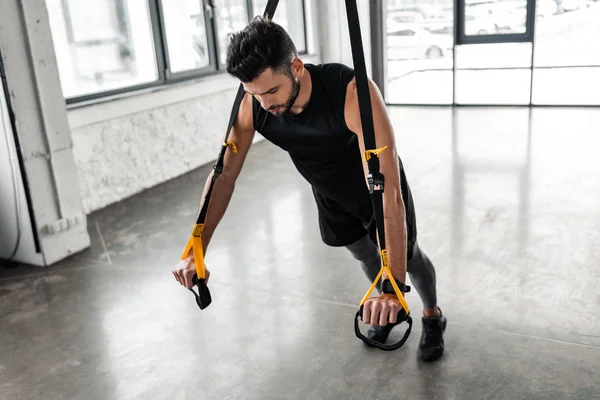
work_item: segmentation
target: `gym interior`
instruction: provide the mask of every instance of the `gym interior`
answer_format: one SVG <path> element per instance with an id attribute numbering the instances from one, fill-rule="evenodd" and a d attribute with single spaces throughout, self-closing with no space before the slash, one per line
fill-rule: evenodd
<path id="1" fill-rule="evenodd" d="M 383 95 L 414 199 L 419 243 L 436 266 L 438 303 L 448 320 L 443 357 L 428 364 L 416 359 L 423 306 L 416 292 L 405 293 L 414 324 L 405 344 L 392 352 L 364 345 L 356 331 L 358 305 L 371 284 L 349 251 L 322 243 L 313 194 L 284 151 L 257 134 L 224 217 L 215 232 L 206 255 L 212 303 L 201 310 L 193 294 L 174 280 L 172 272 L 192 234 L 207 179 L 220 152 L 239 82 L 225 70 L 227 42 L 266 8 L 267 0 L 3 0 L 0 9 L 0 350 L 0 399 L 478 399 L 600 399 L 600 166 L 597 154 L 600 147 L 600 0 L 280 0 L 273 19 L 288 31 L 305 63 L 354 63 L 346 7 L 353 2 L 358 12 L 366 71 Z"/>

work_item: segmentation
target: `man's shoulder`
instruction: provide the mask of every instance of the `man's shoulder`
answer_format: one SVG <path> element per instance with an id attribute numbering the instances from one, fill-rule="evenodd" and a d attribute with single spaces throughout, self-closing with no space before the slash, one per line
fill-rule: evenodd
<path id="1" fill-rule="evenodd" d="M 332 93 L 337 97 L 341 92 L 343 97 L 349 85 L 355 76 L 353 68 L 350 67 L 342 63 L 336 62 L 327 63 L 317 64 L 312 66 L 317 73 L 323 86 L 327 92 Z"/>
<path id="2" fill-rule="evenodd" d="M 322 75 L 333 78 L 336 77 L 354 77 L 354 69 L 348 65 L 338 62 L 329 62 L 331 63 L 310 64 L 322 74 Z"/>

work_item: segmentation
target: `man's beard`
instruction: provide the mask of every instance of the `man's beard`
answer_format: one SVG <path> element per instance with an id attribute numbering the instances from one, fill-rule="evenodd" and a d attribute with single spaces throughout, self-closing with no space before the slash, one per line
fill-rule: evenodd
<path id="1" fill-rule="evenodd" d="M 280 106 L 272 106 L 273 109 L 280 107 L 284 110 L 276 114 L 277 115 L 289 114 L 289 111 L 294 104 L 299 94 L 300 88 L 300 84 L 298 80 L 296 79 L 292 79 L 292 90 L 289 97 L 285 104 L 284 104 Z"/>

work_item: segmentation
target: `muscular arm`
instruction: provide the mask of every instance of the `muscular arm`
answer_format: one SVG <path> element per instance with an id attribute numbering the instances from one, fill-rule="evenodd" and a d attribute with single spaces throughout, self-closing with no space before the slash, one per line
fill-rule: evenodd
<path id="1" fill-rule="evenodd" d="M 253 140 L 255 132 L 253 125 L 252 104 L 252 96 L 245 95 L 240 106 L 236 120 L 233 126 L 228 140 L 234 142 L 237 148 L 237 153 L 234 153 L 230 147 L 226 150 L 224 158 L 222 174 L 217 179 L 214 186 L 206 216 L 202 239 L 203 243 L 203 248 L 205 255 L 209 243 L 219 222 L 220 222 L 228 206 L 235 188 L 236 181 L 242 169 L 245 160 Z M 210 185 L 214 173 L 214 169 L 209 176 L 206 182 L 200 206 L 200 210 L 202 209 L 205 197 Z"/>
<path id="2" fill-rule="evenodd" d="M 395 145 L 394 132 L 382 97 L 376 85 L 369 79 L 370 98 L 372 106 L 374 129 L 377 148 L 388 147 L 379 155 L 380 165 L 380 171 L 383 175 L 385 180 L 383 197 L 384 223 L 389 266 L 394 278 L 406 282 L 407 242 L 405 207 L 402 197 L 397 151 Z M 345 118 L 347 126 L 358 136 L 365 177 L 368 175 L 368 166 L 364 157 L 365 152 L 363 134 L 355 80 L 352 80 L 347 88 L 345 107 Z M 384 272 L 383 279 L 388 277 Z"/>

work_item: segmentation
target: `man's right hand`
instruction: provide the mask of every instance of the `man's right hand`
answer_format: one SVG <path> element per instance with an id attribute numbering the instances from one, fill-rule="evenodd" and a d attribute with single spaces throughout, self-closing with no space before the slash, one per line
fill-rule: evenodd
<path id="1" fill-rule="evenodd" d="M 244 94 L 235 122 L 230 132 L 228 140 L 236 144 L 237 151 L 236 155 L 231 151 L 225 151 L 223 170 L 220 176 L 214 185 L 211 197 L 209 211 L 204 222 L 204 227 L 202 240 L 204 247 L 204 254 L 214 231 L 224 214 L 232 196 L 236 181 L 239 175 L 255 135 L 253 116 L 253 96 Z M 192 282 L 195 272 L 195 266 L 193 252 L 184 259 L 179 261 L 172 269 L 175 279 L 183 286 L 190 289 L 194 286 Z M 203 197 L 206 195 L 214 176 L 214 172 L 206 179 Z M 211 273 L 206 269 L 206 284 Z M 203 203 L 198 211 L 201 212 Z"/>
<path id="2" fill-rule="evenodd" d="M 187 288 L 192 288 L 194 284 L 193 284 L 192 280 L 196 272 L 194 258 L 193 254 L 190 254 L 186 259 L 181 260 L 173 267 L 172 271 L 175 278 L 181 285 Z M 210 273 L 208 269 L 204 269 L 206 270 L 206 278 L 205 283 L 208 283 Z"/>

